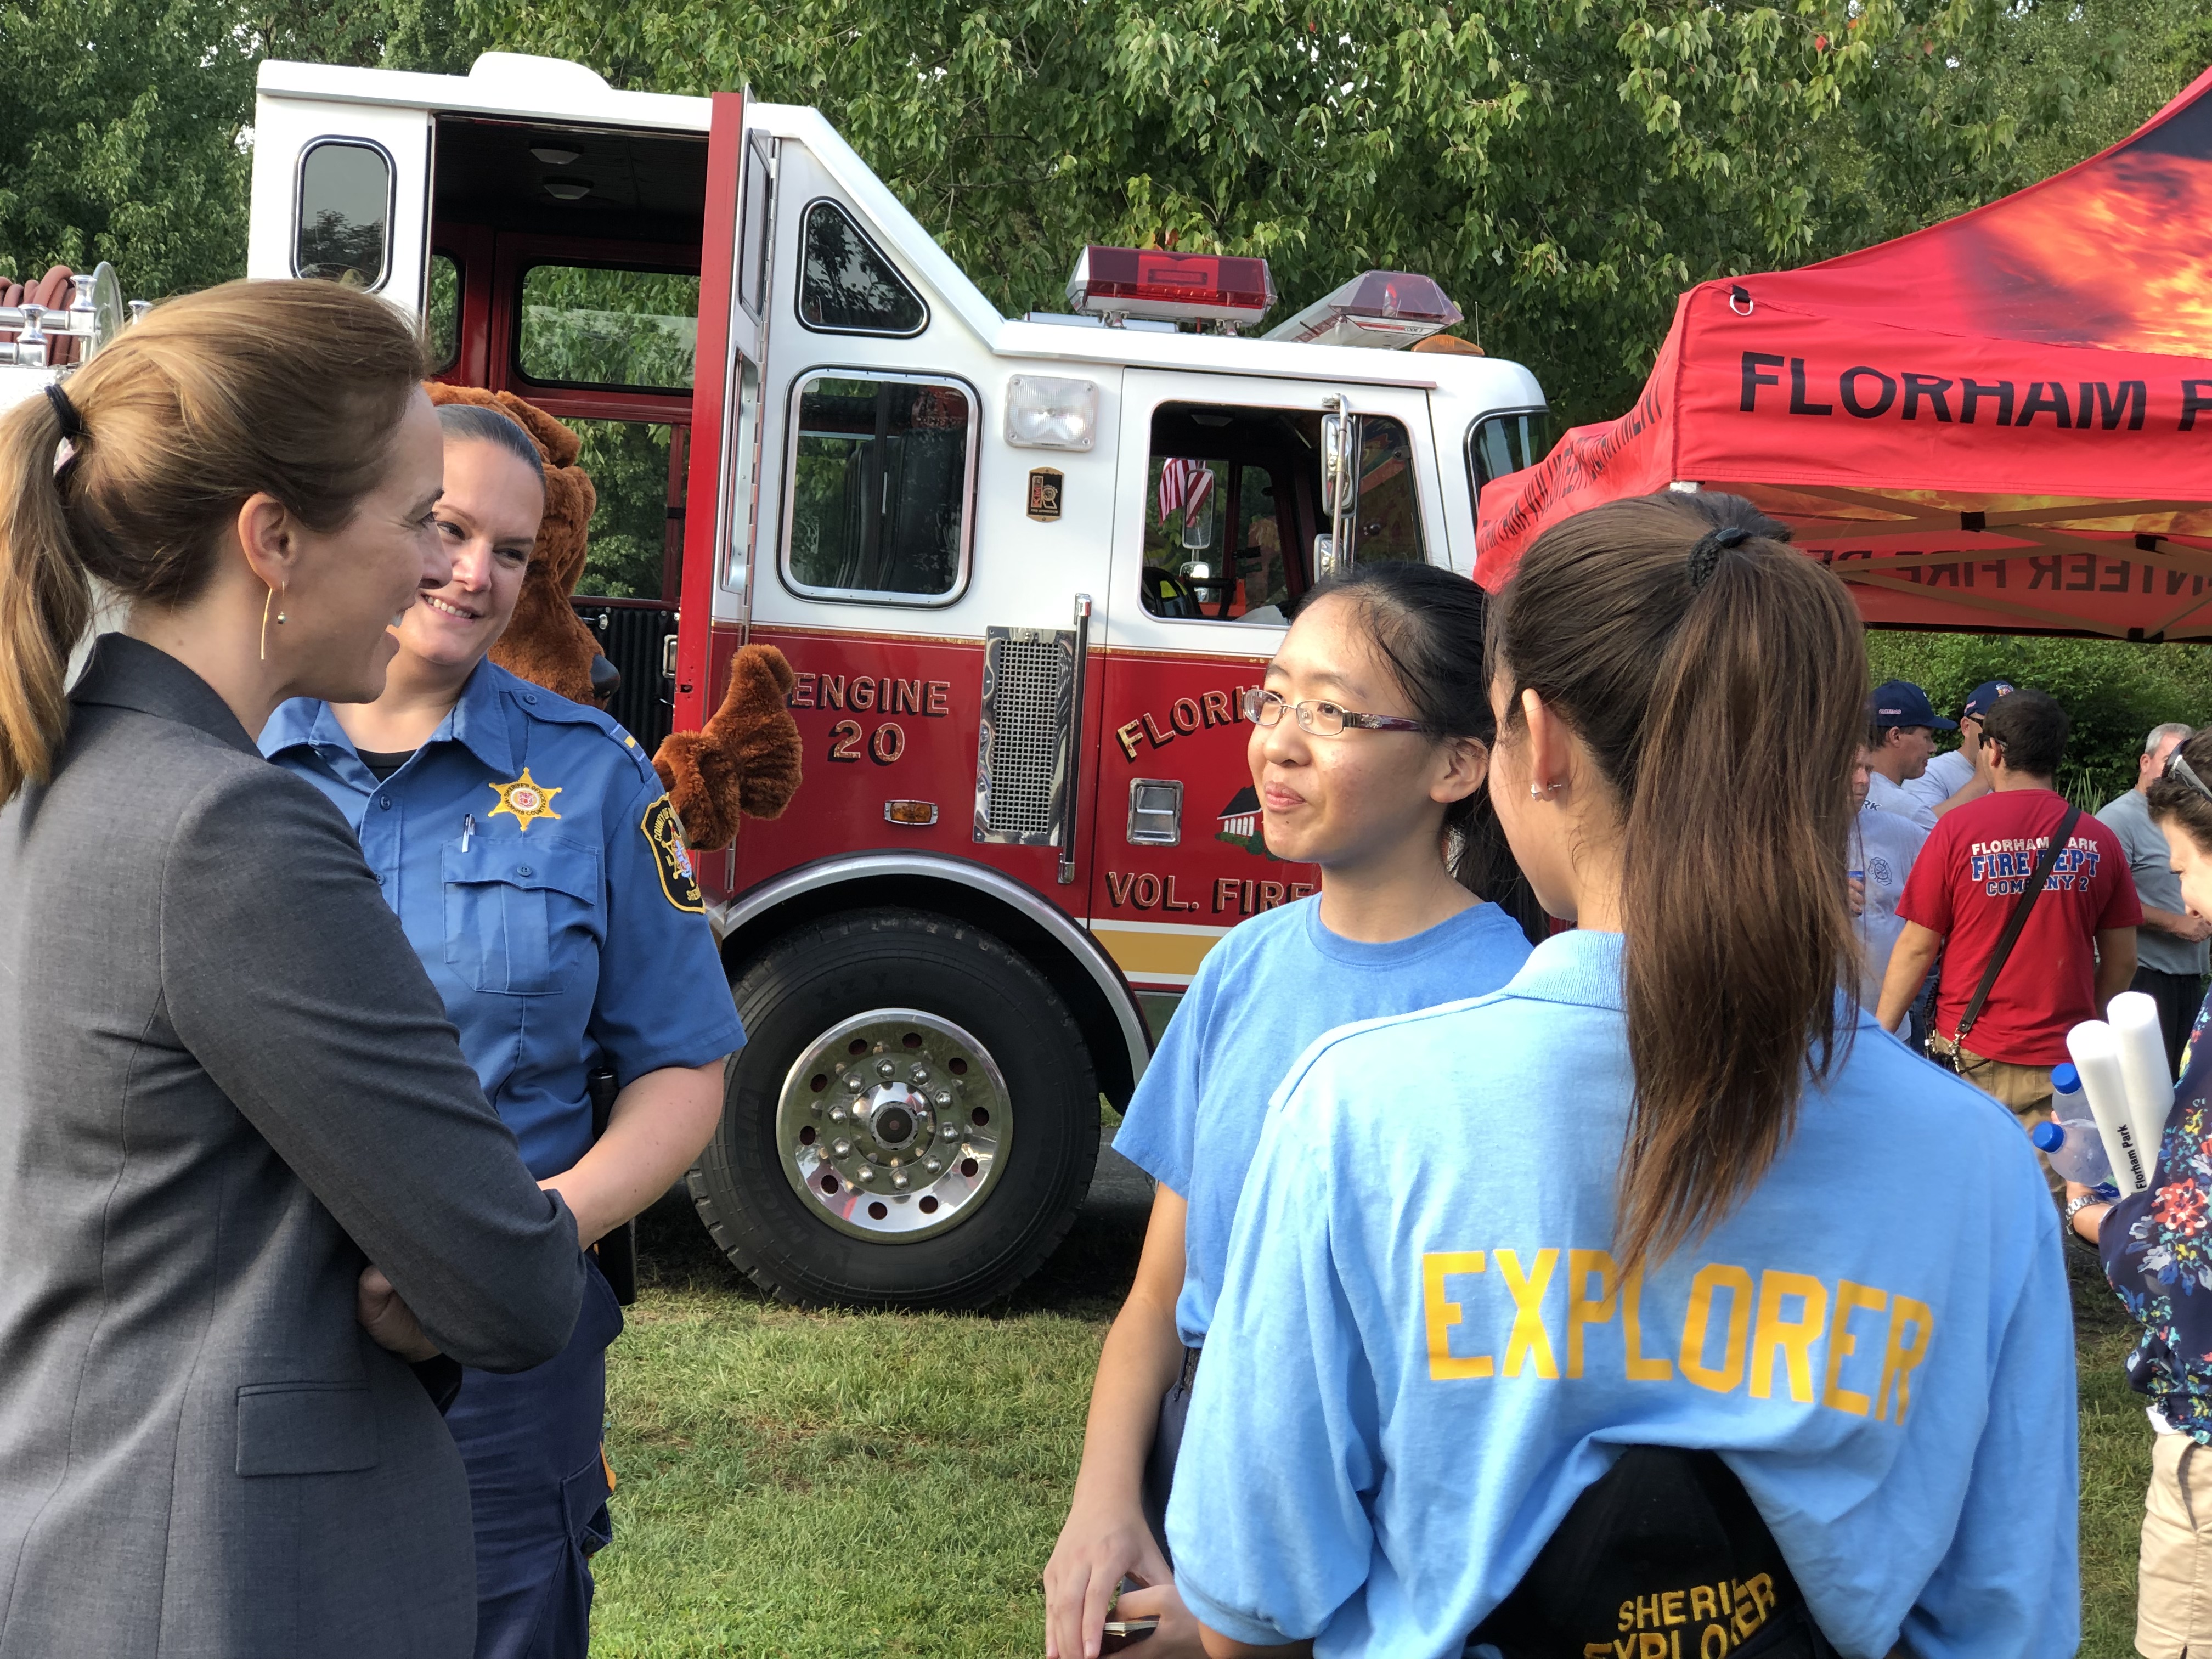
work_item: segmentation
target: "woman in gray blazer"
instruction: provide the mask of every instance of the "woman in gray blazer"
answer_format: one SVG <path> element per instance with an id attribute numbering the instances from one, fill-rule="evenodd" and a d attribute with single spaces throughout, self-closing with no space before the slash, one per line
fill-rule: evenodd
<path id="1" fill-rule="evenodd" d="M 295 696 L 364 702 L 381 690 L 393 617 L 447 574 L 430 514 L 441 483 L 441 444 L 412 326 L 386 303 L 325 283 L 239 283 L 165 304 L 62 384 L 0 416 L 0 1659 L 466 1656 L 476 1595 L 467 1485 L 434 1397 L 459 1364 L 520 1370 L 559 1352 L 577 1315 L 583 1274 L 574 1220 L 524 1169 L 344 821 L 316 790 L 262 760 L 253 738 L 276 704 Z M 103 635 L 66 699 L 64 665 L 89 619 L 93 576 L 130 604 L 125 631 Z"/>

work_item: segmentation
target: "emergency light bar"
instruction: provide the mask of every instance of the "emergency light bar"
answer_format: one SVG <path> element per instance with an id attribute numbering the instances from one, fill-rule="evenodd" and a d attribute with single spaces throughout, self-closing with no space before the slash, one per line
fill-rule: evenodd
<path id="1" fill-rule="evenodd" d="M 1267 262 L 1261 258 L 1188 254 L 1091 245 L 1084 248 L 1066 289 L 1069 303 L 1077 313 L 1116 317 L 1252 324 L 1272 307 L 1275 295 Z"/>
<path id="2" fill-rule="evenodd" d="M 1462 313 L 1431 277 L 1412 272 L 1375 270 L 1358 276 L 1261 337 L 1274 341 L 1385 349 L 1405 347 L 1462 321 Z"/>

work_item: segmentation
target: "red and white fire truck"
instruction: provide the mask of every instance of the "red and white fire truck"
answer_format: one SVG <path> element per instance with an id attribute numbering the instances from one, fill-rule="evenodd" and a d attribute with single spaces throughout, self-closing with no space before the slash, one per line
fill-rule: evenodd
<path id="1" fill-rule="evenodd" d="M 791 811 L 698 860 L 729 979 L 751 1039 L 732 1067 L 723 1125 L 690 1184 L 714 1240 L 765 1289 L 798 1301 L 967 1306 L 1000 1296 L 1040 1264 L 1066 1231 L 1094 1171 L 1103 1097 L 1123 1105 L 1148 1060 L 1148 1024 L 1237 921 L 1311 890 L 1315 872 L 1271 860 L 1258 827 L 1238 694 L 1259 681 L 1302 590 L 1344 562 L 1415 558 L 1472 573 L 1479 487 L 1542 453 L 1543 392 L 1526 368 L 1477 355 L 1389 350 L 1460 319 L 1426 277 L 1371 272 L 1257 337 L 1237 337 L 1276 301 L 1262 261 L 1096 247 L 1078 252 L 1066 313 L 1003 317 L 814 108 L 618 91 L 575 64 L 491 53 L 463 78 L 272 62 L 262 66 L 255 122 L 249 274 L 354 281 L 429 318 L 451 380 L 519 393 L 580 429 L 602 502 L 582 614 L 625 678 L 612 709 L 646 743 L 704 723 L 739 643 L 773 643 L 793 664 L 806 777 Z"/>

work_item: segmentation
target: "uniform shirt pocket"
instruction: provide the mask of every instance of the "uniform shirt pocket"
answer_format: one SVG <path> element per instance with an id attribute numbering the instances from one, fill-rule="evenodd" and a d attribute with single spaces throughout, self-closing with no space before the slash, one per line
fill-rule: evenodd
<path id="1" fill-rule="evenodd" d="M 441 869 L 447 924 L 446 961 L 474 990 L 495 994 L 544 994 L 564 991 L 597 949 L 603 930 L 601 860 L 599 848 L 556 837 L 493 839 L 477 835 L 465 846 L 458 839 L 441 848 Z"/>
<path id="2" fill-rule="evenodd" d="M 370 1389 L 352 1383 L 303 1382 L 246 1385 L 236 1389 L 235 1473 L 244 1477 L 345 1473 L 374 1468 L 379 1461 L 378 1439 Z"/>

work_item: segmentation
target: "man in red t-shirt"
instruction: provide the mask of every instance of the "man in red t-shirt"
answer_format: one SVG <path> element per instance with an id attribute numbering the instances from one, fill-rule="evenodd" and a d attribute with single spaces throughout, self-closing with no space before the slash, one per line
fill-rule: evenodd
<path id="1" fill-rule="evenodd" d="M 2052 786 L 2069 729 L 2068 717 L 2047 693 L 2017 690 L 1988 711 L 1981 737 L 1994 792 L 1946 813 L 1925 842 L 1896 908 L 1906 925 L 1893 951 L 1876 1014 L 1893 1030 L 1910 1006 L 1941 947 L 1948 945 L 1929 1039 L 1931 1051 L 1957 1054 L 1960 1074 L 2011 1108 L 2028 1129 L 2047 1115 L 2051 1100 L 2051 1068 L 2067 1059 L 2066 1034 L 2078 1022 L 2102 1017 L 2111 996 L 2128 988 L 2136 964 L 2136 927 L 2142 918 L 2125 851 L 2114 834 L 2088 813 L 2080 817 L 1961 1048 L 1954 1036 L 2012 911 L 2068 806 Z"/>

